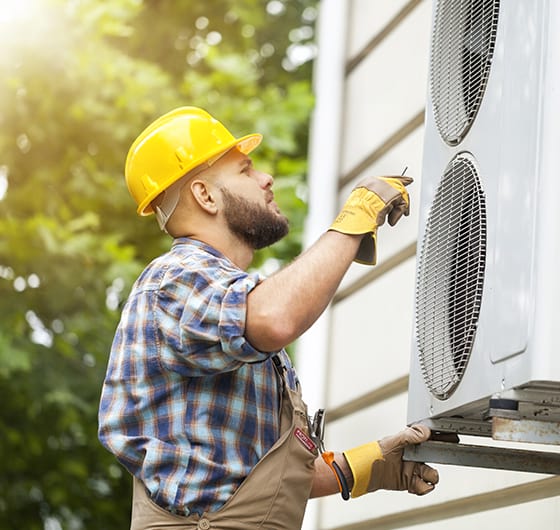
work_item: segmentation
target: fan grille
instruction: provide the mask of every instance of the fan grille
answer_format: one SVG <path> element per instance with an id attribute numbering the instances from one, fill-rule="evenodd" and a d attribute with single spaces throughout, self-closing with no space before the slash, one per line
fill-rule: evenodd
<path id="1" fill-rule="evenodd" d="M 425 382 L 431 393 L 440 399 L 447 399 L 460 382 L 470 357 L 478 320 L 482 295 L 486 250 L 486 213 L 483 193 L 473 157 L 467 153 L 459 153 L 448 165 L 435 196 L 428 219 L 419 260 L 416 294 L 416 336 L 420 357 L 420 364 Z"/>
<path id="2" fill-rule="evenodd" d="M 450 145 L 456 145 L 460 143 L 469 130 L 481 104 L 490 71 L 498 24 L 499 0 L 439 0 L 436 7 L 435 24 L 432 40 L 430 68 L 430 87 L 436 125 L 444 141 Z"/>

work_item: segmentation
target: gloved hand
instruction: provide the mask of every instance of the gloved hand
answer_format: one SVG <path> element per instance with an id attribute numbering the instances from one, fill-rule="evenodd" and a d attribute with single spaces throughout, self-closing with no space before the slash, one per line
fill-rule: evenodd
<path id="1" fill-rule="evenodd" d="M 354 261 L 365 264 L 376 265 L 376 236 L 377 228 L 382 225 L 387 217 L 390 225 L 394 226 L 403 214 L 409 215 L 409 197 L 405 187 L 413 182 L 413 178 L 402 176 L 392 176 L 390 177 L 368 177 L 359 182 L 351 193 L 345 204 L 330 228 L 332 230 L 353 235 L 364 234 L 358 252 Z"/>
<path id="2" fill-rule="evenodd" d="M 425 441 L 430 437 L 430 428 L 419 424 L 407 428 L 397 434 L 386 437 L 377 442 L 373 442 L 348 450 L 343 453 L 353 474 L 354 480 L 351 496 L 356 497 L 379 489 L 394 490 L 406 490 L 417 495 L 423 495 L 432 491 L 439 480 L 438 471 L 425 464 L 402 460 L 404 446 Z"/>

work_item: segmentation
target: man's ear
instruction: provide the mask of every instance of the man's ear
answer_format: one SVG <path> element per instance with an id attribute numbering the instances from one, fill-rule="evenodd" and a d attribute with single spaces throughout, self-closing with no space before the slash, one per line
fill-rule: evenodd
<path id="1" fill-rule="evenodd" d="M 190 183 L 190 189 L 193 198 L 203 210 L 212 215 L 215 215 L 218 211 L 218 205 L 216 202 L 216 198 L 215 189 L 213 190 L 211 185 L 207 180 L 197 179 Z"/>

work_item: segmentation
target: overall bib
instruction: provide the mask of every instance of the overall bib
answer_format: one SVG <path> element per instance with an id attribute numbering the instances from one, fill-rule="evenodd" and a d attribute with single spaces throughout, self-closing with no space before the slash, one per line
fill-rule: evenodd
<path id="1" fill-rule="evenodd" d="M 280 366 L 278 358 L 273 358 L 282 382 L 281 435 L 279 439 L 257 464 L 228 501 L 216 512 L 183 516 L 172 514 L 152 501 L 140 480 L 134 478 L 131 530 L 162 530 L 166 529 L 187 530 L 247 530 L 251 529 L 274 530 L 300 530 L 312 483 L 314 461 L 318 453 L 315 445 L 309 436 L 307 408 L 301 397 L 300 389 L 293 391 L 289 388 L 284 375 L 285 370 Z"/>

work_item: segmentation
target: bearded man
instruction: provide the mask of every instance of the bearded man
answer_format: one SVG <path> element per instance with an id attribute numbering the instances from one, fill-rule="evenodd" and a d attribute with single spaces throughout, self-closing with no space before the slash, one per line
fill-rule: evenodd
<path id="1" fill-rule="evenodd" d="M 352 260 L 374 265 L 377 228 L 387 219 L 392 226 L 408 211 L 407 177 L 370 178 L 358 185 L 330 229 L 305 253 L 268 279 L 247 270 L 256 250 L 272 244 L 288 234 L 288 221 L 274 201 L 272 176 L 255 168 L 248 154 L 261 143 L 261 134 L 249 134 L 238 139 L 203 109 L 185 106 L 167 113 L 148 126 L 131 145 L 124 174 L 140 215 L 155 214 L 161 228 L 173 238 L 171 250 L 150 263 L 137 280 L 124 307 L 112 347 L 99 409 L 99 438 L 133 477 L 132 529 L 238 529 L 297 530 L 301 525 L 308 498 L 341 492 L 345 499 L 383 488 L 426 494 L 438 483 L 437 471 L 423 464 L 402 461 L 403 446 L 427 439 L 431 432 L 424 426 L 412 426 L 393 436 L 336 454 L 323 452 L 320 426 L 311 424 L 294 367 L 284 349 L 313 324 L 327 306 Z"/>

